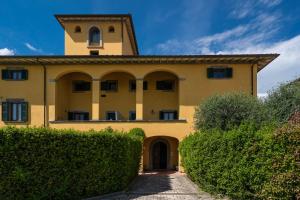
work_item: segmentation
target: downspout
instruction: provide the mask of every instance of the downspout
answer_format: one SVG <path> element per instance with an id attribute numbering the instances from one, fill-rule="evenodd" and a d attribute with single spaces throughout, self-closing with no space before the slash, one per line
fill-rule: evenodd
<path id="1" fill-rule="evenodd" d="M 47 120 L 46 121 L 47 112 L 46 114 L 47 110 L 47 104 L 46 106 L 47 102 L 46 100 L 47 98 L 46 83 L 47 78 L 46 67 L 42 62 L 41 63 L 38 57 L 37 59 L 36 59 L 39 64 L 43 67 L 43 103 L 44 111 L 44 115 L 43 119 L 44 117 L 43 127 L 48 127 L 48 123 L 46 122 Z"/>
<path id="2" fill-rule="evenodd" d="M 254 93 L 254 87 L 253 84 L 254 86 L 254 81 L 253 76 L 254 74 L 253 73 L 254 65 L 256 64 L 252 64 L 251 67 L 251 94 L 253 97 Z"/>

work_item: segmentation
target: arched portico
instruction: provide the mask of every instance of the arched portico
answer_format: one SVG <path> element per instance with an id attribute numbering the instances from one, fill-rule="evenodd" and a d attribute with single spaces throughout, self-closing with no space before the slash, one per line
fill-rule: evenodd
<path id="1" fill-rule="evenodd" d="M 146 170 L 178 170 L 178 143 L 179 143 L 178 139 L 174 138 L 175 137 L 161 136 L 154 136 L 152 137 L 146 138 L 144 142 L 143 153 L 143 169 Z"/>
<path id="2" fill-rule="evenodd" d="M 85 73 L 79 72 L 71 72 L 60 76 L 58 78 L 56 81 L 56 86 L 55 90 L 56 92 L 55 99 L 56 104 L 55 108 L 56 120 L 88 120 L 91 118 L 92 106 L 92 93 L 91 89 L 92 85 L 92 77 Z"/>
<path id="3" fill-rule="evenodd" d="M 174 120 L 178 119 L 179 109 L 179 79 L 177 75 L 168 71 L 154 71 L 144 76 L 143 107 L 143 120 Z"/>
<path id="4" fill-rule="evenodd" d="M 119 71 L 114 71 L 116 72 L 111 72 L 104 75 L 100 78 L 100 98 L 99 102 L 100 112 L 100 119 L 105 120 L 135 120 L 136 104 L 136 78 L 131 74 L 127 72 Z"/>

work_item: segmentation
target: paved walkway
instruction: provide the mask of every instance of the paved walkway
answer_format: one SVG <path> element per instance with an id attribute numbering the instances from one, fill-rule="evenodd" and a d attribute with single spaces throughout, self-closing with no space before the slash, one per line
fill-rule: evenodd
<path id="1" fill-rule="evenodd" d="M 198 187 L 187 178 L 186 175 L 176 172 L 170 172 L 156 173 L 145 173 L 138 176 L 127 192 L 105 197 L 106 198 L 99 198 L 97 199 L 117 200 L 121 200 L 125 199 L 132 200 L 130 199 L 143 200 L 195 200 L 199 199 L 204 200 L 214 200 L 216 199 L 209 194 L 201 191 L 199 191 Z M 93 198 L 94 200 L 97 198 Z"/>

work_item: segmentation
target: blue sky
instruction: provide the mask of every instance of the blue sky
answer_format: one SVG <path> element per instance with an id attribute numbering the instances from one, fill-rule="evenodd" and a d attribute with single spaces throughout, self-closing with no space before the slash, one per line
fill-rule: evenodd
<path id="1" fill-rule="evenodd" d="M 259 73 L 258 80 L 259 93 L 264 93 L 282 82 L 294 79 L 300 75 L 300 0 L 213 0 L 207 1 L 199 0 L 91 0 L 2 0 L 0 8 L 0 55 L 63 55 L 63 30 L 54 18 L 53 14 L 67 14 L 132 13 L 139 47 L 141 54 L 220 54 L 243 53 L 281 53 L 280 57 L 264 70 Z"/>

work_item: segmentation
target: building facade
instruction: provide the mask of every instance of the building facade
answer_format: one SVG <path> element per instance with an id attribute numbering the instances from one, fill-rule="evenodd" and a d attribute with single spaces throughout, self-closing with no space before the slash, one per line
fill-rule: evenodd
<path id="1" fill-rule="evenodd" d="M 177 169 L 179 161 L 178 144 L 185 136 L 193 131 L 193 117 L 195 107 L 200 104 L 202 100 L 213 94 L 235 91 L 239 91 L 256 96 L 257 92 L 257 73 L 278 56 L 277 54 L 225 55 L 189 55 L 161 56 L 139 55 L 138 48 L 131 15 L 56 15 L 57 19 L 64 29 L 65 45 L 65 56 L 4 56 L 0 57 L 1 78 L 0 83 L 0 97 L 1 105 L 0 127 L 9 125 L 18 126 L 42 126 L 61 129 L 70 128 L 81 130 L 112 128 L 126 131 L 138 127 L 143 129 L 146 134 L 143 151 L 143 166 L 144 170 L 161 169 Z"/>

